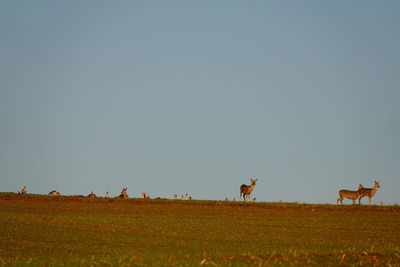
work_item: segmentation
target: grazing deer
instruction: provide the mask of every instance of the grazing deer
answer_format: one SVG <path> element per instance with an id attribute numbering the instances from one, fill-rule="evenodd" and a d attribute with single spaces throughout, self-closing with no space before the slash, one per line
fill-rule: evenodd
<path id="1" fill-rule="evenodd" d="M 372 188 L 364 188 L 360 183 L 360 187 L 358 191 L 359 193 L 359 205 L 361 205 L 361 199 L 366 196 L 370 197 L 369 198 L 369 205 L 371 205 L 371 200 L 373 196 L 374 196 L 376 192 L 380 187 L 379 182 L 375 181 L 374 182 L 374 187 Z"/>
<path id="2" fill-rule="evenodd" d="M 141 194 L 141 198 L 146 199 L 150 199 L 150 197 L 146 192 L 142 192 Z"/>
<path id="3" fill-rule="evenodd" d="M 60 196 L 60 193 L 58 191 L 54 190 L 53 189 L 50 193 L 49 191 L 49 195 L 54 196 Z"/>
<path id="4" fill-rule="evenodd" d="M 97 198 L 97 197 L 93 192 L 92 190 L 91 193 L 86 197 L 91 198 Z"/>
<path id="5" fill-rule="evenodd" d="M 108 190 L 105 195 L 105 198 L 110 198 L 109 195 Z"/>
<path id="6" fill-rule="evenodd" d="M 124 199 L 128 199 L 129 197 L 127 193 L 127 188 L 123 188 L 123 191 L 122 189 L 120 196 L 119 194 L 119 198 Z"/>
<path id="7" fill-rule="evenodd" d="M 21 191 L 21 194 L 27 194 L 27 189 L 25 185 Z"/>
<path id="8" fill-rule="evenodd" d="M 240 199 L 241 199 L 243 193 L 244 202 L 246 199 L 250 200 L 250 196 L 255 186 L 258 179 L 254 179 L 254 180 L 251 178 L 250 177 L 251 185 L 246 185 L 244 184 L 240 186 Z"/>
<path id="9" fill-rule="evenodd" d="M 356 204 L 356 201 L 359 197 L 359 191 L 345 190 L 344 189 L 339 191 L 339 198 L 337 200 L 337 204 L 338 204 L 340 200 L 340 203 L 343 204 L 343 199 L 346 198 L 351 199 L 353 202 L 353 204 Z M 360 186 L 359 187 L 360 189 Z"/>

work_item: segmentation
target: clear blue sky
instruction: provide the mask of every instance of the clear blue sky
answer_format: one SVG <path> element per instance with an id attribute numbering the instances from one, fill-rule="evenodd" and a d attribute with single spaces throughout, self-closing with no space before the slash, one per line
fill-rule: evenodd
<path id="1" fill-rule="evenodd" d="M 219 199 L 239 197 L 239 186 L 253 177 L 260 179 L 253 193 L 258 200 L 318 203 L 335 203 L 339 189 L 356 189 L 359 183 L 371 187 L 375 179 L 381 181 L 381 187 L 373 202 L 399 203 L 400 167 L 400 1 L 98 1 L 0 1 L 0 191 L 18 191 L 26 184 L 29 192 L 45 194 L 55 188 L 63 194 L 87 194 L 91 191 L 103 196 L 107 190 L 114 196 L 126 185 L 131 196 L 137 196 L 144 191 L 153 196 L 169 197 L 188 193 L 197 199 Z"/>

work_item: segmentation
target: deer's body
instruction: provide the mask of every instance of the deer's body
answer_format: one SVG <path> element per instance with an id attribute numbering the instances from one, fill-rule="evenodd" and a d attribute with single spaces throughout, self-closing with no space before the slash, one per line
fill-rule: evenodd
<path id="1" fill-rule="evenodd" d="M 258 179 L 254 179 L 254 180 L 250 178 L 251 184 L 252 185 L 246 185 L 244 184 L 240 186 L 240 199 L 241 199 L 243 195 L 244 201 L 249 200 L 250 200 L 250 196 L 255 186 Z"/>
<path id="2" fill-rule="evenodd" d="M 50 193 L 49 191 L 49 195 L 54 196 L 60 196 L 60 193 L 58 191 L 54 190 L 53 189 Z"/>
<path id="3" fill-rule="evenodd" d="M 127 188 L 123 188 L 123 190 L 122 190 L 120 195 L 118 196 L 123 199 L 128 199 L 129 198 L 127 192 Z"/>
<path id="4" fill-rule="evenodd" d="M 353 202 L 353 204 L 356 204 L 356 201 L 359 197 L 359 191 L 344 190 L 340 190 L 339 193 L 339 198 L 337 200 L 337 204 L 338 204 L 340 200 L 340 203 L 343 204 L 343 199 L 346 198 L 351 199 Z"/>
<path id="5" fill-rule="evenodd" d="M 97 197 L 93 192 L 92 190 L 91 193 L 86 197 L 91 198 L 97 198 Z"/>
<path id="6" fill-rule="evenodd" d="M 25 185 L 21 191 L 21 194 L 26 194 L 27 193 L 27 189 Z"/>
<path id="7" fill-rule="evenodd" d="M 105 195 L 105 198 L 109 198 L 109 195 L 108 190 Z"/>
<path id="8" fill-rule="evenodd" d="M 359 193 L 359 205 L 361 205 L 361 199 L 366 196 L 369 198 L 369 205 L 371 204 L 371 200 L 373 196 L 374 196 L 376 192 L 380 187 L 379 182 L 375 181 L 374 183 L 374 187 L 372 188 L 364 188 L 360 183 L 360 187 L 358 191 Z"/>

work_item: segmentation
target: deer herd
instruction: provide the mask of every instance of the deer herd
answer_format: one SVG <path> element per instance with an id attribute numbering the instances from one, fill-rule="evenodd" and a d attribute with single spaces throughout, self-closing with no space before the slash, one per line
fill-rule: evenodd
<path id="1" fill-rule="evenodd" d="M 356 203 L 357 198 L 359 201 L 359 205 L 361 205 L 361 200 L 362 198 L 367 196 L 369 199 L 369 205 L 371 204 L 371 200 L 372 198 L 380 187 L 379 182 L 375 181 L 374 183 L 374 187 L 372 188 L 366 188 L 361 185 L 360 183 L 357 191 L 348 190 L 344 190 L 344 189 L 339 191 L 339 197 L 337 200 L 337 205 L 339 202 L 343 205 L 343 199 L 345 198 L 353 200 L 353 204 L 357 204 Z"/>
<path id="2" fill-rule="evenodd" d="M 359 201 L 359 205 L 361 205 L 361 200 L 364 196 L 369 198 L 369 205 L 371 205 L 371 200 L 374 196 L 377 191 L 380 187 L 379 182 L 375 181 L 373 188 L 364 188 L 360 183 L 357 191 L 347 190 L 344 189 L 339 191 L 339 197 L 337 200 L 337 204 L 341 203 L 342 205 L 345 198 L 353 200 L 353 204 L 356 204 L 357 199 Z M 258 179 L 254 179 L 250 178 L 250 185 L 241 184 L 240 189 L 240 195 L 239 200 L 243 197 L 243 201 L 251 201 L 250 197 L 256 185 Z M 177 194 L 173 194 L 173 200 L 192 200 L 192 197 L 187 194 L 183 195 L 179 199 Z M 129 197 L 127 193 L 127 187 L 123 188 L 120 194 L 117 198 L 124 199 L 128 199 Z M 60 192 L 53 190 L 47 195 L 54 196 L 61 196 Z M 141 199 L 150 199 L 150 196 L 145 192 L 141 192 Z M 96 193 L 95 195 L 92 190 L 91 193 L 86 197 L 91 198 L 97 198 Z M 25 185 L 19 194 L 27 194 L 27 189 Z M 105 195 L 105 198 L 110 198 L 108 190 Z M 229 198 L 225 198 L 226 202 Z M 256 197 L 252 200 L 255 201 Z M 233 200 L 235 201 L 235 197 Z"/>

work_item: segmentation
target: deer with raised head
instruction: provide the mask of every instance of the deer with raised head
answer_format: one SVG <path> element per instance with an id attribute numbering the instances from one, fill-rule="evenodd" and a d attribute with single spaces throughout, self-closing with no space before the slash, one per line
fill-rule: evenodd
<path id="1" fill-rule="evenodd" d="M 120 196 L 119 194 L 119 198 L 126 199 L 128 199 L 129 198 L 127 192 L 127 188 L 123 188 L 123 191 L 122 189 Z"/>
<path id="2" fill-rule="evenodd" d="M 380 187 L 379 182 L 375 181 L 374 182 L 374 187 L 372 188 L 364 188 L 360 183 L 360 187 L 358 191 L 359 193 L 359 205 L 361 205 L 361 199 L 366 196 L 368 196 L 369 200 L 369 205 L 371 205 L 371 200 L 373 196 L 374 196 L 376 192 Z"/>
<path id="3" fill-rule="evenodd" d="M 244 201 L 249 200 L 250 200 L 250 196 L 255 186 L 258 179 L 257 178 L 253 180 L 254 179 L 250 178 L 251 185 L 246 185 L 244 184 L 240 186 L 240 200 L 243 194 Z"/>
<path id="4" fill-rule="evenodd" d="M 60 192 L 59 192 L 55 190 L 51 190 L 53 191 L 49 192 L 49 195 L 54 196 L 60 196 Z"/>
<path id="5" fill-rule="evenodd" d="M 108 190 L 105 195 L 105 198 L 110 198 L 109 195 Z"/>
<path id="6" fill-rule="evenodd" d="M 27 194 L 27 189 L 25 185 L 21 191 L 21 194 Z"/>

